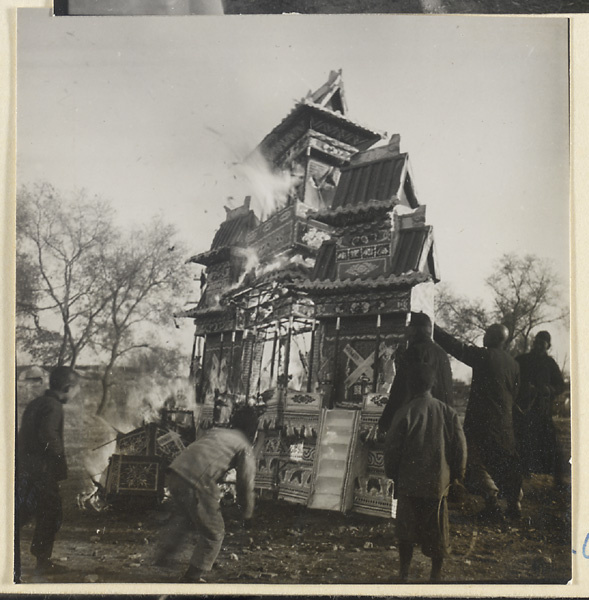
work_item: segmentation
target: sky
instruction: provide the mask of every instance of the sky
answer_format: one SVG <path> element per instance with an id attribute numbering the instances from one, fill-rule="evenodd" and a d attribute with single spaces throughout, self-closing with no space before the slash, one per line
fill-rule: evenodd
<path id="1" fill-rule="evenodd" d="M 372 129 L 401 134 L 401 151 L 408 152 L 418 199 L 427 206 L 427 221 L 433 225 L 441 276 L 457 293 L 485 299 L 484 281 L 503 252 L 532 253 L 551 261 L 568 290 L 569 234 L 568 43 L 566 19 L 483 18 L 450 16 L 316 15 L 220 17 L 48 18 L 48 11 L 26 9 L 18 14 L 17 183 L 49 181 L 62 191 L 83 188 L 113 202 L 122 223 L 132 223 L 159 213 L 176 224 L 192 255 L 207 249 L 223 217 L 228 195 L 240 202 L 248 192 L 235 167 L 307 92 L 324 84 L 331 70 L 342 69 L 349 117 Z M 553 354 L 560 365 L 569 354 L 567 332 L 553 328 Z"/>

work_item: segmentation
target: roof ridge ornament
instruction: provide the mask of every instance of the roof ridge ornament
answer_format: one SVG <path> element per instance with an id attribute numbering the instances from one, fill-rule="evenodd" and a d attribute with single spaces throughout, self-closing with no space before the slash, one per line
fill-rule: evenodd
<path id="1" fill-rule="evenodd" d="M 307 95 L 303 100 L 303 103 L 316 105 L 322 108 L 328 109 L 334 112 L 339 112 L 344 116 L 347 112 L 347 107 L 342 76 L 342 68 L 337 71 L 331 70 L 327 82 L 318 88 L 315 92 L 309 91 Z"/>

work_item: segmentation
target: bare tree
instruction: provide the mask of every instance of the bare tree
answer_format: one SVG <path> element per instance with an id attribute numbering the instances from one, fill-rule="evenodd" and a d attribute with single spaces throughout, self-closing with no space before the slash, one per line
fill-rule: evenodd
<path id="1" fill-rule="evenodd" d="M 107 300 L 96 269 L 96 258 L 101 248 L 109 244 L 112 226 L 112 211 L 108 204 L 96 198 L 91 199 L 81 190 L 71 199 L 63 198 L 49 183 L 42 183 L 31 188 L 21 187 L 17 196 L 17 312 L 18 318 L 17 343 L 36 358 L 59 365 L 67 364 L 74 366 L 81 351 L 91 342 L 96 331 L 96 320 Z"/>
<path id="2" fill-rule="evenodd" d="M 533 255 L 518 256 L 514 254 L 505 254 L 498 262 L 492 275 L 485 280 L 493 295 L 493 307 L 492 312 L 494 320 L 503 323 L 509 329 L 510 337 L 516 351 L 520 353 L 527 352 L 531 344 L 530 336 L 532 331 L 539 326 L 565 320 L 569 311 L 562 307 L 562 293 L 558 275 L 548 262 Z"/>
<path id="3" fill-rule="evenodd" d="M 149 348 L 156 352 L 162 324 L 173 328 L 173 314 L 183 307 L 190 279 L 185 261 L 186 254 L 176 237 L 175 229 L 158 218 L 146 226 L 127 232 L 115 227 L 112 209 L 108 203 L 95 199 L 89 199 L 84 192 L 79 192 L 71 199 L 66 199 L 49 184 L 45 183 L 30 189 L 23 187 L 19 190 L 17 209 L 17 311 L 18 315 L 17 344 L 36 358 L 53 364 L 74 366 L 81 352 L 86 348 L 93 350 L 98 358 L 106 360 L 102 380 L 103 391 L 97 414 L 103 413 L 109 401 L 113 369 L 118 360 L 139 348 Z"/>
<path id="4" fill-rule="evenodd" d="M 456 295 L 445 285 L 438 286 L 436 297 L 436 320 L 452 334 L 470 343 L 474 343 L 491 323 L 500 322 L 507 326 L 513 354 L 519 354 L 529 350 L 532 331 L 542 325 L 566 321 L 569 312 L 563 305 L 560 280 L 549 262 L 533 255 L 518 256 L 514 254 L 505 254 L 496 262 L 492 275 L 484 280 L 491 293 L 491 301 L 487 307 L 481 300 L 473 300 Z"/>
<path id="5" fill-rule="evenodd" d="M 455 294 L 447 284 L 441 283 L 436 288 L 435 304 L 436 321 L 440 324 L 450 333 L 463 341 L 471 344 L 476 342 L 491 321 L 491 316 L 480 300 L 473 301 Z"/>
<path id="6" fill-rule="evenodd" d="M 113 383 L 113 368 L 119 359 L 135 350 L 149 347 L 148 337 L 153 333 L 153 326 L 162 325 L 173 326 L 173 315 L 183 303 L 190 279 L 185 261 L 186 253 L 175 238 L 176 232 L 173 226 L 164 224 L 160 219 L 155 219 L 148 225 L 124 237 L 120 236 L 109 248 L 105 248 L 100 260 L 104 285 L 108 291 L 109 300 L 105 312 L 101 315 L 99 345 L 107 352 L 108 360 L 102 376 L 102 395 L 97 414 L 103 414 L 110 400 L 110 389 Z"/>

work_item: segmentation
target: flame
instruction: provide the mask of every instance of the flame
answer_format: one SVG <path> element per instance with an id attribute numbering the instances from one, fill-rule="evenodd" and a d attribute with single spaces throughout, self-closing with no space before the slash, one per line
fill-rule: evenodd
<path id="1" fill-rule="evenodd" d="M 171 380 L 160 378 L 145 376 L 136 383 L 129 393 L 126 400 L 126 413 L 127 417 L 123 425 L 119 429 L 127 432 L 139 427 L 145 422 L 151 422 L 159 420 L 160 412 L 164 407 L 194 410 L 196 403 L 194 386 L 187 378 L 177 377 Z"/>
<path id="2" fill-rule="evenodd" d="M 239 279 L 230 289 L 238 288 L 242 285 L 246 275 L 253 270 L 255 271 L 259 264 L 259 260 L 257 252 L 253 247 L 247 247 L 241 248 L 237 247 L 234 250 L 237 255 L 246 258 L 243 267 L 243 271 Z"/>

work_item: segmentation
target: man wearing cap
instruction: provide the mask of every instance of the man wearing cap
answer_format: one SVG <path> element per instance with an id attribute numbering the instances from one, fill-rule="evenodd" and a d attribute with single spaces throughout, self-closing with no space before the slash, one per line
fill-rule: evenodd
<path id="1" fill-rule="evenodd" d="M 551 343 L 551 337 L 548 331 L 539 331 L 535 337 L 531 352 L 516 357 L 520 367 L 521 383 L 521 391 L 514 412 L 514 422 L 516 433 L 516 439 L 524 473 L 546 473 L 554 475 L 554 483 L 556 487 L 562 487 L 562 457 L 552 416 L 552 402 L 564 390 L 564 381 L 560 370 L 556 362 L 548 353 Z"/>
<path id="2" fill-rule="evenodd" d="M 414 345 L 407 358 L 407 375 L 409 386 L 409 400 L 396 411 L 394 419 L 385 441 L 384 460 L 385 473 L 394 481 L 394 495 L 398 499 L 396 532 L 399 542 L 400 568 L 401 581 L 407 580 L 415 542 L 421 544 L 423 553 L 432 559 L 431 581 L 440 580 L 443 560 L 449 550 L 449 524 L 447 498 L 451 482 L 463 479 L 466 465 L 466 442 L 458 415 L 452 408 L 434 398 L 430 392 L 434 379 L 434 372 L 429 363 L 429 356 L 418 345 Z"/>
<path id="3" fill-rule="evenodd" d="M 486 508 L 478 515 L 482 519 L 502 519 L 502 514 L 498 501 L 499 491 L 506 497 L 508 506 L 507 515 L 512 518 L 517 518 L 521 515 L 520 494 L 522 480 L 520 463 L 516 450 L 512 415 L 514 402 L 519 390 L 519 365 L 505 350 L 509 332 L 503 324 L 492 324 L 485 332 L 482 348 L 461 342 L 437 326 L 434 329 L 434 338 L 443 348 L 457 359 L 472 368 L 472 379 L 464 426 L 468 449 L 466 484 L 474 492 L 483 495 Z"/>
<path id="4" fill-rule="evenodd" d="M 386 433 L 389 429 L 395 413 L 409 398 L 409 389 L 407 368 L 408 356 L 413 352 L 417 351 L 423 356 L 427 356 L 427 361 L 434 371 L 434 384 L 432 388 L 432 395 L 446 405 L 453 407 L 452 384 L 452 374 L 448 355 L 437 343 L 432 340 L 432 324 L 428 314 L 412 312 L 406 334 L 408 342 L 407 350 L 400 358 L 397 365 L 397 372 L 390 391 L 389 399 L 378 422 L 378 429 L 380 433 Z"/>
<path id="5" fill-rule="evenodd" d="M 65 570 L 62 566 L 51 561 L 55 539 L 62 523 L 62 502 L 60 492 L 60 482 L 67 479 L 67 464 L 64 445 L 64 405 L 69 401 L 75 399 L 79 390 L 79 376 L 71 367 L 59 366 L 52 370 L 49 382 L 49 389 L 41 396 L 31 401 L 24 410 L 17 438 L 17 463 L 16 510 L 19 527 L 23 526 L 35 519 L 35 526 L 30 551 L 37 558 L 36 569 L 37 575 L 59 574 Z M 20 564 L 16 568 L 18 578 Z M 19 561 L 21 554 L 16 554 Z"/>

